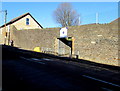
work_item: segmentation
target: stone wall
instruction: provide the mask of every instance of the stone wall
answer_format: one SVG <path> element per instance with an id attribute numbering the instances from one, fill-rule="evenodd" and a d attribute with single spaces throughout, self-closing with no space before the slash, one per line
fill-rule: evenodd
<path id="1" fill-rule="evenodd" d="M 78 54 L 79 52 L 79 58 L 88 60 L 100 63 L 112 65 L 120 66 L 118 60 L 118 26 L 113 24 L 92 24 L 90 25 L 84 25 L 78 26 L 68 27 L 68 36 L 76 38 L 75 39 L 75 44 L 74 42 L 75 50 L 75 54 Z M 59 29 L 61 28 L 51 28 L 35 30 L 34 29 L 30 30 L 19 30 L 19 31 L 14 28 L 16 27 L 12 27 L 11 35 L 11 39 L 15 41 L 14 42 L 15 46 L 25 49 L 29 50 L 33 50 L 34 48 L 38 46 L 42 49 L 43 48 L 49 48 L 53 51 L 58 52 L 58 42 L 57 38 L 59 37 Z M 66 47 L 65 46 L 66 50 L 70 50 L 68 49 L 70 48 Z M 67 53 L 70 51 L 66 51 Z"/>

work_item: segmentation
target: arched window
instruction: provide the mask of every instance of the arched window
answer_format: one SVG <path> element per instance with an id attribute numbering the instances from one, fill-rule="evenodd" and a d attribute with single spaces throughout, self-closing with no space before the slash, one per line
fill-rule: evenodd
<path id="1" fill-rule="evenodd" d="M 29 18 L 26 18 L 26 25 L 29 25 Z"/>

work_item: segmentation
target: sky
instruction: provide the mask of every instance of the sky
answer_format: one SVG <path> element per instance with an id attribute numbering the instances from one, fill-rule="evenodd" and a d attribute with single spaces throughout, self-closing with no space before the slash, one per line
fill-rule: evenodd
<path id="1" fill-rule="evenodd" d="M 7 10 L 8 14 L 7 15 L 7 22 L 14 18 L 19 16 L 23 14 L 29 12 L 44 28 L 59 27 L 61 26 L 54 21 L 53 13 L 61 2 L 2 2 L 2 10 Z M 74 10 L 78 11 L 77 12 L 80 16 L 81 25 L 93 23 L 97 22 L 96 21 L 96 12 L 98 15 L 98 22 L 104 24 L 104 23 L 108 23 L 118 18 L 118 2 L 70 2 Z M 4 12 L 1 12 L 0 14 L 2 17 L 0 23 L 1 26 L 4 22 Z"/>

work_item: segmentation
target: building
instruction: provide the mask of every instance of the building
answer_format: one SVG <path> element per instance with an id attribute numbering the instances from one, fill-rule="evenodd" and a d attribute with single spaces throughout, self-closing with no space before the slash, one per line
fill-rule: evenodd
<path id="1" fill-rule="evenodd" d="M 16 30 L 27 29 L 37 29 L 37 28 L 39 29 L 43 28 L 35 19 L 30 13 L 26 13 L 22 15 L 13 19 L 7 23 L 6 24 L 7 27 L 11 26 L 9 25 L 13 25 L 18 29 Z M 5 27 L 5 24 L 1 26 L 0 29 Z"/>
<path id="2" fill-rule="evenodd" d="M 0 44 L 3 44 L 3 40 L 4 42 L 6 37 L 7 38 L 9 35 L 10 30 L 11 28 L 9 27 L 14 26 L 17 30 L 30 29 L 42 29 L 43 28 L 35 19 L 30 13 L 26 13 L 22 15 L 13 19 L 7 23 L 1 26 L 0 27 Z"/>

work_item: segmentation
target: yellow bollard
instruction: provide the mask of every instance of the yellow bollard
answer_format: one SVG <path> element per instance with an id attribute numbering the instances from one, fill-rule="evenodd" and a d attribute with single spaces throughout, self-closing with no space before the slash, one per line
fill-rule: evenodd
<path id="1" fill-rule="evenodd" d="M 41 52 L 40 49 L 40 47 L 35 47 L 34 50 L 36 52 Z"/>

